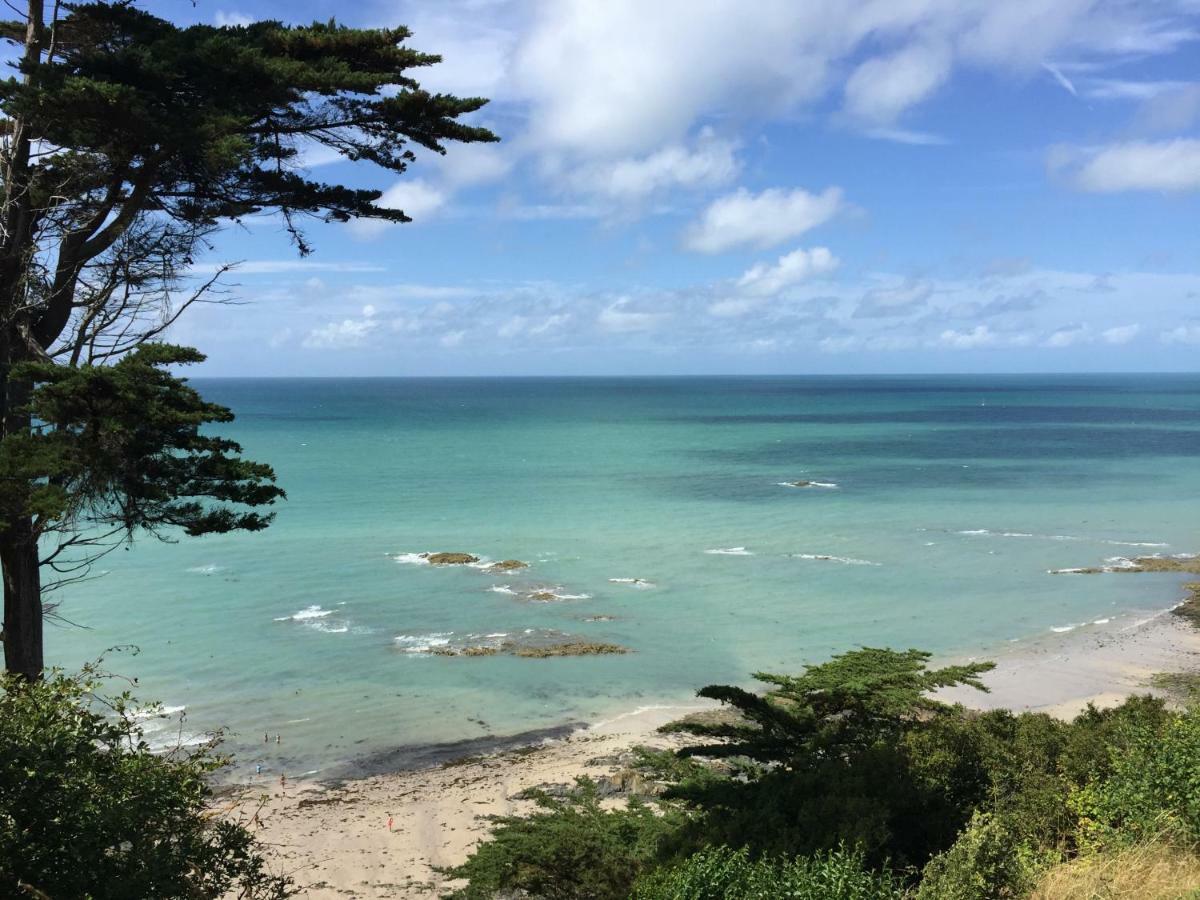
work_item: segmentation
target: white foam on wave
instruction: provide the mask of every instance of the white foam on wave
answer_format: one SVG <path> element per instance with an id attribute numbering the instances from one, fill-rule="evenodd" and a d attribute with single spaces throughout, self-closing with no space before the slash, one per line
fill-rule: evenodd
<path id="1" fill-rule="evenodd" d="M 591 595 L 586 593 L 567 593 L 561 586 L 547 587 L 543 586 L 530 590 L 524 594 L 525 598 L 534 602 L 554 602 L 591 599 Z"/>
<path id="2" fill-rule="evenodd" d="M 809 481 L 805 483 L 787 482 L 777 482 L 776 485 L 793 489 L 807 489 L 811 488 L 826 489 L 838 489 L 839 483 L 829 482 Z"/>
<path id="3" fill-rule="evenodd" d="M 706 549 L 704 554 L 713 555 L 748 556 L 755 555 L 744 547 L 738 547 Z"/>
<path id="4" fill-rule="evenodd" d="M 1062 542 L 1086 542 L 1091 541 L 1112 546 L 1142 547 L 1149 548 L 1164 548 L 1170 546 L 1167 542 L 1127 541 L 1058 534 L 1042 534 L 1012 531 L 996 531 L 988 529 L 967 529 L 955 531 L 956 534 L 967 536 L 984 536 L 1010 538 L 1047 540 Z"/>
<path id="5" fill-rule="evenodd" d="M 350 628 L 349 624 L 344 622 L 337 625 L 317 620 L 309 623 L 309 627 L 321 632 L 335 634 L 345 633 L 349 632 Z"/>
<path id="6" fill-rule="evenodd" d="M 332 614 L 334 610 L 326 610 L 318 605 L 312 605 L 289 616 L 276 617 L 274 621 L 295 621 L 302 622 L 326 617 Z"/>
<path id="7" fill-rule="evenodd" d="M 1097 626 L 1109 624 L 1112 620 L 1109 618 L 1102 618 L 1102 619 L 1093 620 L 1092 624 Z"/>
<path id="8" fill-rule="evenodd" d="M 423 552 L 403 552 L 390 555 L 395 563 L 414 565 L 429 565 L 428 554 Z"/>
<path id="9" fill-rule="evenodd" d="M 1072 631 L 1078 626 L 1074 624 L 1063 626 L 1051 627 L 1050 630 L 1055 633 L 1066 633 Z"/>
<path id="10" fill-rule="evenodd" d="M 790 555 L 794 558 L 817 561 L 825 561 L 834 562 L 845 565 L 880 567 L 880 563 L 862 559 L 821 554 L 798 553 Z"/>
<path id="11" fill-rule="evenodd" d="M 223 571 L 225 567 L 214 564 L 190 567 L 185 570 L 189 573 L 210 576 Z"/>
<path id="12" fill-rule="evenodd" d="M 517 591 L 512 589 L 509 585 L 494 585 L 489 588 L 489 591 L 514 596 L 518 595 Z"/>
<path id="13" fill-rule="evenodd" d="M 402 634 L 395 637 L 394 642 L 404 652 L 412 654 L 427 654 L 437 647 L 443 647 L 449 645 L 453 632 L 440 632 L 415 635 Z"/>
<path id="14" fill-rule="evenodd" d="M 130 714 L 130 718 L 139 721 L 168 718 L 178 715 L 186 710 L 186 705 L 171 706 L 160 704 L 152 704 L 152 705 L 133 710 Z"/>
<path id="15" fill-rule="evenodd" d="M 608 578 L 609 583 L 622 584 L 638 589 L 650 589 L 656 587 L 655 583 L 642 578 L 631 578 L 626 577 L 622 578 Z"/>

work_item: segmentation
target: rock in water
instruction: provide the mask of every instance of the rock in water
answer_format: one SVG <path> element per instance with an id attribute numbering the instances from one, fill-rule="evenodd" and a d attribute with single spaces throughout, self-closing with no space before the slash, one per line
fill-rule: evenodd
<path id="1" fill-rule="evenodd" d="M 462 552 L 439 552 L 425 555 L 425 559 L 432 565 L 461 565 L 479 562 L 479 558 L 471 554 Z"/>

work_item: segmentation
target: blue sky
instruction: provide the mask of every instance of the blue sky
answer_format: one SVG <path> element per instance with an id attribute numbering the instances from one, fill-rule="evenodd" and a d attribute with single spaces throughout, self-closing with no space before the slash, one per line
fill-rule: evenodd
<path id="1" fill-rule="evenodd" d="M 502 144 L 422 155 L 406 175 L 310 156 L 317 177 L 378 188 L 415 219 L 408 225 L 310 225 L 315 254 L 301 261 L 274 219 L 227 231 L 199 267 L 240 261 L 227 280 L 243 306 L 196 309 L 173 336 L 208 352 L 205 375 L 355 375 L 1196 370 L 1200 321 L 1200 0 L 808 0 L 590 0 L 455 0 L 337 4 L 312 0 L 200 0 L 151 6 L 184 22 L 235 23 L 258 17 L 300 22 L 345 15 L 347 25 L 410 25 L 413 46 L 446 59 L 417 77 L 429 88 L 493 98 L 475 118 L 503 136 Z"/>

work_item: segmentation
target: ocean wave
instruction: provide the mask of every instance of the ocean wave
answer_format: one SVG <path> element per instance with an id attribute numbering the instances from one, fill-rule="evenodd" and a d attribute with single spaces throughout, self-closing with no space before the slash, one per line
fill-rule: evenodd
<path id="1" fill-rule="evenodd" d="M 185 570 L 189 573 L 208 576 L 216 574 L 225 570 L 224 566 L 213 564 L 190 567 Z"/>
<path id="2" fill-rule="evenodd" d="M 346 633 L 350 631 L 350 627 L 348 623 L 333 624 L 321 621 L 313 621 L 307 624 L 313 629 L 321 632 L 335 634 Z"/>
<path id="3" fill-rule="evenodd" d="M 541 587 L 530 590 L 522 595 L 526 600 L 534 602 L 555 602 L 591 599 L 591 595 L 586 593 L 568 593 L 560 586 L 553 587 Z"/>
<path id="4" fill-rule="evenodd" d="M 846 565 L 880 567 L 880 563 L 862 559 L 821 554 L 796 553 L 798 554 L 791 554 L 792 558 L 819 561 L 827 561 L 834 562 Z"/>
<path id="5" fill-rule="evenodd" d="M 514 590 L 508 585 L 494 585 L 489 588 L 489 591 L 508 595 L 517 596 L 518 592 Z"/>
<path id="6" fill-rule="evenodd" d="M 775 485 L 795 489 L 806 489 L 810 488 L 827 489 L 836 489 L 839 487 L 838 483 L 830 482 L 810 481 L 783 482 L 777 482 Z"/>
<path id="7" fill-rule="evenodd" d="M 392 560 L 399 564 L 420 565 L 428 565 L 430 564 L 427 558 L 428 552 L 403 552 L 390 555 Z"/>
<path id="8" fill-rule="evenodd" d="M 623 584 L 638 589 L 650 589 L 656 587 L 655 583 L 645 579 L 636 577 L 634 578 L 609 578 L 608 581 L 615 584 Z"/>
<path id="9" fill-rule="evenodd" d="M 326 610 L 318 605 L 312 605 L 289 616 L 276 617 L 274 621 L 298 621 L 300 622 L 323 618 L 332 614 L 334 610 Z"/>
<path id="10" fill-rule="evenodd" d="M 1065 633 L 1073 631 L 1079 626 L 1075 624 L 1070 624 L 1070 625 L 1050 627 L 1050 631 L 1056 633 Z"/>
<path id="11" fill-rule="evenodd" d="M 704 554 L 713 555 L 750 556 L 754 553 L 741 546 L 736 547 L 706 549 Z"/>
<path id="12" fill-rule="evenodd" d="M 1065 542 L 1092 542 L 1113 546 L 1141 547 L 1148 548 L 1165 548 L 1171 546 L 1167 543 L 1144 541 L 1128 541 L 1098 538 L 1074 535 L 1052 534 L 1043 534 L 1013 531 L 996 531 L 988 529 L 969 529 L 955 531 L 956 534 L 967 536 L 982 536 L 1046 540 Z"/>
<path id="13" fill-rule="evenodd" d="M 413 654 L 428 654 L 435 648 L 449 645 L 454 632 L 439 632 L 414 635 L 404 634 L 396 636 L 393 640 L 403 652 Z"/>

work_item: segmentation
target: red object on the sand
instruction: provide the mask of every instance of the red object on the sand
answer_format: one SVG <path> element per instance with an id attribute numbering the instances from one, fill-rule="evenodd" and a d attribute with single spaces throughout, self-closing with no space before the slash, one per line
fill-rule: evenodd
<path id="1" fill-rule="evenodd" d="M 387 821 L 387 826 L 390 833 L 393 829 L 393 818 L 390 814 Z"/>

